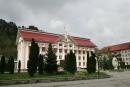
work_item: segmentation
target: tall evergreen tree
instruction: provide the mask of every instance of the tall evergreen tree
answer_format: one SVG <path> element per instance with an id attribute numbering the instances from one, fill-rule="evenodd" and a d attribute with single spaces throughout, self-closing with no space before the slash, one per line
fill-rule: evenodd
<path id="1" fill-rule="evenodd" d="M 18 73 L 20 73 L 21 69 L 21 61 L 19 59 L 18 64 Z"/>
<path id="2" fill-rule="evenodd" d="M 92 69 L 92 73 L 95 73 L 96 71 L 96 58 L 95 60 L 96 55 L 92 52 L 91 51 L 91 55 L 90 59 L 91 57 Z"/>
<path id="3" fill-rule="evenodd" d="M 87 70 L 89 74 L 97 72 L 96 71 L 96 61 L 95 57 L 96 57 L 94 53 L 92 52 L 91 51 L 91 56 L 89 56 L 89 51 L 87 54 Z"/>
<path id="4" fill-rule="evenodd" d="M 68 71 L 68 69 L 72 66 L 69 66 L 70 63 L 69 58 L 69 54 L 68 52 L 65 56 L 64 66 L 64 70 Z"/>
<path id="5" fill-rule="evenodd" d="M 39 49 L 38 44 L 33 40 L 35 39 L 32 39 L 31 44 L 30 50 L 28 63 L 27 68 L 28 66 L 28 72 L 31 77 L 35 74 L 34 73 L 38 72 L 37 71 L 37 62 L 39 53 Z"/>
<path id="6" fill-rule="evenodd" d="M 90 56 L 88 51 L 87 54 L 87 71 L 88 73 L 92 73 L 91 69 Z"/>
<path id="7" fill-rule="evenodd" d="M 5 57 L 6 56 L 2 55 L 0 63 L 0 70 L 1 74 L 4 74 L 6 66 Z"/>
<path id="8" fill-rule="evenodd" d="M 57 60 L 55 59 L 57 59 L 55 53 L 53 52 L 51 43 L 49 43 L 48 51 L 47 54 L 46 63 L 46 67 L 45 71 L 48 73 L 52 73 L 57 72 L 58 68 L 57 64 Z"/>
<path id="9" fill-rule="evenodd" d="M 13 74 L 14 72 L 14 60 L 13 56 L 11 56 L 8 61 L 8 70 L 10 74 Z"/>
<path id="10" fill-rule="evenodd" d="M 43 55 L 40 54 L 38 60 L 38 72 L 39 74 L 43 74 L 43 69 L 44 65 L 43 67 L 44 62 L 43 59 Z"/>
<path id="11" fill-rule="evenodd" d="M 65 68 L 64 69 L 69 72 L 73 74 L 77 71 L 76 62 L 76 57 L 74 53 L 73 53 L 71 49 L 70 53 L 65 56 Z"/>

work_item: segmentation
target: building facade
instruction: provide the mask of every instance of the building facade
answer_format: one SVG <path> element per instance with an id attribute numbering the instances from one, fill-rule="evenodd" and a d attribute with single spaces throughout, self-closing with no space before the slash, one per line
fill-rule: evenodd
<path id="1" fill-rule="evenodd" d="M 121 58 L 122 61 L 125 62 L 126 65 L 130 65 L 130 42 L 128 42 L 126 43 L 118 44 L 106 47 L 104 48 L 108 49 L 109 52 L 114 55 L 117 55 L 117 58 Z"/>
<path id="2" fill-rule="evenodd" d="M 74 53 L 75 53 L 76 57 L 77 68 L 80 69 L 86 68 L 87 58 L 87 52 L 91 52 L 91 51 L 95 52 L 95 49 L 96 45 L 87 38 L 76 37 L 65 34 L 64 35 L 58 34 L 49 33 L 45 32 L 31 30 L 25 29 L 19 29 L 17 35 L 16 43 L 17 45 L 17 58 L 18 62 L 20 59 L 21 63 L 21 69 L 27 69 L 27 62 L 29 58 L 29 49 L 31 45 L 31 40 L 33 39 L 38 43 L 39 49 L 39 54 L 45 55 L 47 52 L 48 47 L 48 43 L 52 43 L 52 45 L 53 49 L 56 54 L 57 58 L 57 64 L 61 65 L 60 64 L 63 59 L 64 60 L 66 54 L 70 52 L 71 49 Z"/>

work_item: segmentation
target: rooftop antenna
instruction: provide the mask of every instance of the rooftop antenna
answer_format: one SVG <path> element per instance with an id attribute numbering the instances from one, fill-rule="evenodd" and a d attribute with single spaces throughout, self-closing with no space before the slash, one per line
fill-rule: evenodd
<path id="1" fill-rule="evenodd" d="M 67 35 L 68 35 L 68 33 L 66 29 L 66 26 L 64 26 L 64 32 L 65 30 L 64 34 Z"/>
<path id="2" fill-rule="evenodd" d="M 68 33 L 65 26 L 64 25 L 64 30 L 65 32 L 64 33 L 65 41 L 68 42 Z"/>

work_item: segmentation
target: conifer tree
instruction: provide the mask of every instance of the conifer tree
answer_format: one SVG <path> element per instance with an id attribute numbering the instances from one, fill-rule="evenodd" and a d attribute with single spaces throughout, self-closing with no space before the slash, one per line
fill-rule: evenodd
<path id="1" fill-rule="evenodd" d="M 19 59 L 18 64 L 18 73 L 20 73 L 21 69 L 21 61 Z"/>
<path id="2" fill-rule="evenodd" d="M 91 57 L 92 69 L 92 73 L 95 73 L 96 71 L 96 58 L 95 60 L 96 55 L 92 52 L 91 51 L 91 55 L 90 59 Z"/>
<path id="3" fill-rule="evenodd" d="M 57 60 L 55 59 L 57 59 L 55 53 L 53 52 L 52 45 L 50 42 L 49 45 L 47 54 L 46 63 L 46 67 L 45 71 L 48 73 L 52 73 L 57 72 L 58 68 L 57 64 Z"/>
<path id="4" fill-rule="evenodd" d="M 96 61 L 95 57 L 96 57 L 94 53 L 92 52 L 91 51 L 91 56 L 89 56 L 89 52 L 87 52 L 87 71 L 89 74 L 97 72 L 96 71 Z"/>
<path id="5" fill-rule="evenodd" d="M 8 61 L 8 70 L 10 74 L 13 74 L 14 72 L 14 60 L 13 56 L 11 56 Z"/>
<path id="6" fill-rule="evenodd" d="M 38 44 L 33 40 L 35 39 L 32 39 L 31 44 L 29 56 L 28 64 L 27 64 L 29 76 L 30 74 L 31 78 L 34 74 L 35 73 L 37 72 L 37 62 L 39 53 L 39 49 Z"/>
<path id="7" fill-rule="evenodd" d="M 87 52 L 87 71 L 89 74 L 93 72 L 91 70 L 91 66 L 90 59 L 89 52 Z"/>
<path id="8" fill-rule="evenodd" d="M 44 68 L 43 63 L 44 63 L 43 59 L 43 55 L 40 54 L 38 60 L 38 72 L 39 74 L 43 74 L 43 66 Z"/>
<path id="9" fill-rule="evenodd" d="M 68 52 L 65 56 L 64 66 L 64 70 L 68 71 L 69 67 L 70 68 L 69 64 L 70 64 L 69 58 L 69 54 Z"/>
<path id="10" fill-rule="evenodd" d="M 6 56 L 2 55 L 0 63 L 0 70 L 1 74 L 4 74 L 6 66 L 5 57 Z"/>
<path id="11" fill-rule="evenodd" d="M 77 71 L 76 62 L 76 57 L 74 53 L 73 53 L 71 49 L 70 53 L 65 56 L 65 68 L 64 69 L 69 72 L 73 74 Z"/>

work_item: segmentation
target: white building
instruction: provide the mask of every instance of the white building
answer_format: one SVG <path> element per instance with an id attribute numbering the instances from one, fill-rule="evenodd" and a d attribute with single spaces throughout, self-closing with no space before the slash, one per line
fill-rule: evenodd
<path id="1" fill-rule="evenodd" d="M 115 55 L 121 55 L 118 57 L 120 57 L 122 61 L 124 61 L 126 65 L 130 65 L 130 42 L 125 43 L 119 44 L 118 44 L 106 47 L 104 48 L 107 48 L 109 52 L 110 52 Z"/>
<path id="2" fill-rule="evenodd" d="M 48 43 L 51 42 L 54 50 L 57 56 L 57 62 L 59 65 L 61 60 L 64 60 L 65 55 L 71 50 L 74 52 L 75 52 L 76 56 L 77 68 L 79 69 L 86 68 L 87 56 L 87 52 L 93 51 L 94 53 L 96 45 L 89 40 L 91 39 L 86 38 L 76 37 L 65 34 L 63 35 L 50 33 L 44 32 L 25 29 L 19 29 L 17 35 L 16 43 L 17 45 L 17 52 L 18 52 L 17 56 L 17 60 L 20 60 L 21 62 L 21 69 L 27 69 L 27 62 L 29 58 L 29 47 L 31 44 L 32 37 L 38 44 L 40 49 L 39 54 L 44 54 L 42 55 L 46 54 L 48 46 Z"/>

